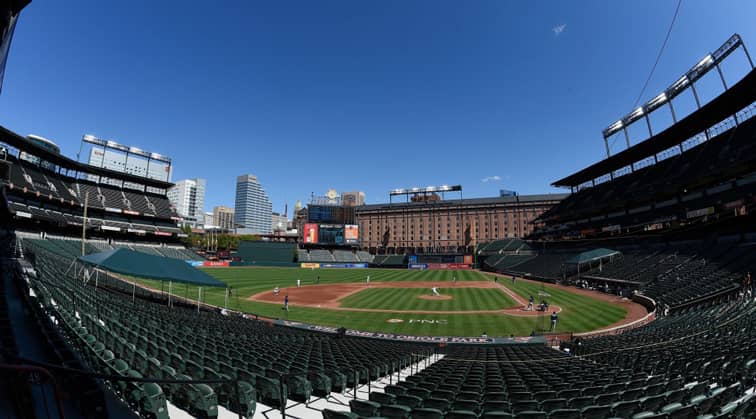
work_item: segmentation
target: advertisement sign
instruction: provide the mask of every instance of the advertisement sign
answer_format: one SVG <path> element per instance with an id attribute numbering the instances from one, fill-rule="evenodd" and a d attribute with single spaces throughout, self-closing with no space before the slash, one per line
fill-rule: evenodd
<path id="1" fill-rule="evenodd" d="M 428 264 L 428 269 L 437 270 L 459 270 L 470 269 L 471 265 L 467 264 L 451 263 L 432 263 Z"/>
<path id="2" fill-rule="evenodd" d="M 367 263 L 320 263 L 320 268 L 368 268 Z"/>
<path id="3" fill-rule="evenodd" d="M 311 224 L 309 223 L 304 225 L 304 233 L 303 237 L 304 239 L 304 243 L 311 244 L 318 244 L 318 224 Z"/>
<path id="4" fill-rule="evenodd" d="M 349 244 L 353 244 L 358 243 L 359 237 L 359 229 L 357 225 L 344 225 L 344 233 L 345 243 Z"/>
<path id="5" fill-rule="evenodd" d="M 194 267 L 199 267 L 204 266 L 204 261 L 192 260 L 186 260 L 185 262 L 189 264 Z"/>
<path id="6" fill-rule="evenodd" d="M 409 264 L 408 265 L 408 269 L 424 270 L 429 268 L 428 264 L 421 264 L 415 263 L 411 263 Z"/>
<path id="7" fill-rule="evenodd" d="M 473 255 L 464 255 L 463 258 L 463 263 L 466 264 L 472 265 L 473 263 Z"/>
<path id="8" fill-rule="evenodd" d="M 692 218 L 699 217 L 712 214 L 714 213 L 714 207 L 708 207 L 696 210 L 688 211 L 686 215 L 686 218 Z"/>
<path id="9" fill-rule="evenodd" d="M 320 268 L 320 263 L 302 262 L 300 265 L 301 268 L 314 269 Z"/>
<path id="10" fill-rule="evenodd" d="M 204 266 L 207 267 L 228 267 L 229 265 L 229 261 L 204 261 Z"/>
<path id="11" fill-rule="evenodd" d="M 418 259 L 417 255 L 410 255 L 409 254 L 408 259 L 409 264 L 416 264 L 418 263 Z"/>

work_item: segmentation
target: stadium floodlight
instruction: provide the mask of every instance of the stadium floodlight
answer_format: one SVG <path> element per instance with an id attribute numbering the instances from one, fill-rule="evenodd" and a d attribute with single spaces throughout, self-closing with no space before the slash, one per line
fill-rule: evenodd
<path id="1" fill-rule="evenodd" d="M 714 60 L 711 54 L 709 54 L 703 58 L 695 67 L 695 69 L 700 69 L 705 68 L 711 65 L 714 61 Z"/>
<path id="2" fill-rule="evenodd" d="M 667 101 L 667 96 L 665 92 L 662 92 L 647 103 L 646 107 L 650 110 L 656 109 Z"/>
<path id="3" fill-rule="evenodd" d="M 604 138 L 607 138 L 611 136 L 620 130 L 624 127 L 623 120 L 619 120 L 612 124 L 603 131 Z"/>
<path id="4" fill-rule="evenodd" d="M 407 189 L 394 189 L 389 192 L 390 196 L 399 195 L 405 195 L 425 193 L 432 192 L 442 192 L 461 191 L 463 186 L 459 185 L 450 186 L 448 185 L 443 185 L 441 186 L 428 186 L 424 188 L 414 187 Z"/>
<path id="5" fill-rule="evenodd" d="M 82 139 L 83 142 L 94 144 L 102 146 L 106 146 L 106 142 L 103 140 L 93 135 L 89 134 L 85 134 Z"/>

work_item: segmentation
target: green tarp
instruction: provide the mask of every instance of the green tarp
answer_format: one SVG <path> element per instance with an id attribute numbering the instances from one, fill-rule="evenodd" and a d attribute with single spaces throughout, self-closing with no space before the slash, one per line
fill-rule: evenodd
<path id="1" fill-rule="evenodd" d="M 124 248 L 116 248 L 116 249 L 79 257 L 78 260 L 84 263 L 96 266 L 106 270 L 125 275 L 148 279 L 152 279 L 190 284 L 198 286 L 227 287 L 226 284 L 191 266 L 184 261 L 176 259 L 143 253 Z"/>
<path id="2" fill-rule="evenodd" d="M 578 264 L 582 264 L 601 259 L 611 256 L 621 254 L 620 252 L 614 250 L 603 248 L 600 248 L 580 253 L 568 259 L 564 264 L 570 264 L 574 265 Z"/>

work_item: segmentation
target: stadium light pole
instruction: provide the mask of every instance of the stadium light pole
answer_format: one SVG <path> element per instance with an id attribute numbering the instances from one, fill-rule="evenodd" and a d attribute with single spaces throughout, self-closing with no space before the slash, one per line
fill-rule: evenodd
<path id="1" fill-rule="evenodd" d="M 89 193 L 88 189 L 85 193 L 85 197 L 83 213 L 82 228 L 82 238 L 81 255 L 84 256 L 86 255 L 85 250 L 86 230 L 88 205 Z"/>

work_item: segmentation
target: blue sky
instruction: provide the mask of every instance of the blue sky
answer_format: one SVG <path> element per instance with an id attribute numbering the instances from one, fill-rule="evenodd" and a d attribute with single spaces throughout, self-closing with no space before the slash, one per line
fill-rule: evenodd
<path id="1" fill-rule="evenodd" d="M 631 110 L 654 61 L 675 8 L 676 1 L 586 1 L 576 2 L 438 1 L 225 1 L 218 4 L 181 1 L 68 1 L 34 0 L 22 13 L 11 48 L 0 104 L 0 124 L 22 134 L 38 134 L 57 142 L 65 154 L 74 158 L 85 132 L 174 157 L 174 180 L 190 177 L 207 178 L 206 210 L 215 205 L 233 205 L 235 176 L 245 173 L 256 174 L 272 199 L 275 211 L 330 189 L 366 191 L 368 202 L 385 202 L 392 188 L 461 183 L 465 196 L 494 196 L 501 188 L 527 193 L 557 192 L 549 184 L 604 157 L 601 129 Z M 756 55 L 756 2 L 684 0 L 667 48 L 641 101 L 650 99 L 737 31 Z M 739 52 L 723 70 L 733 82 L 745 73 L 745 58 Z M 713 71 L 701 87 L 703 96 L 713 97 L 721 89 Z M 612 150 L 622 150 L 621 141 Z"/>

